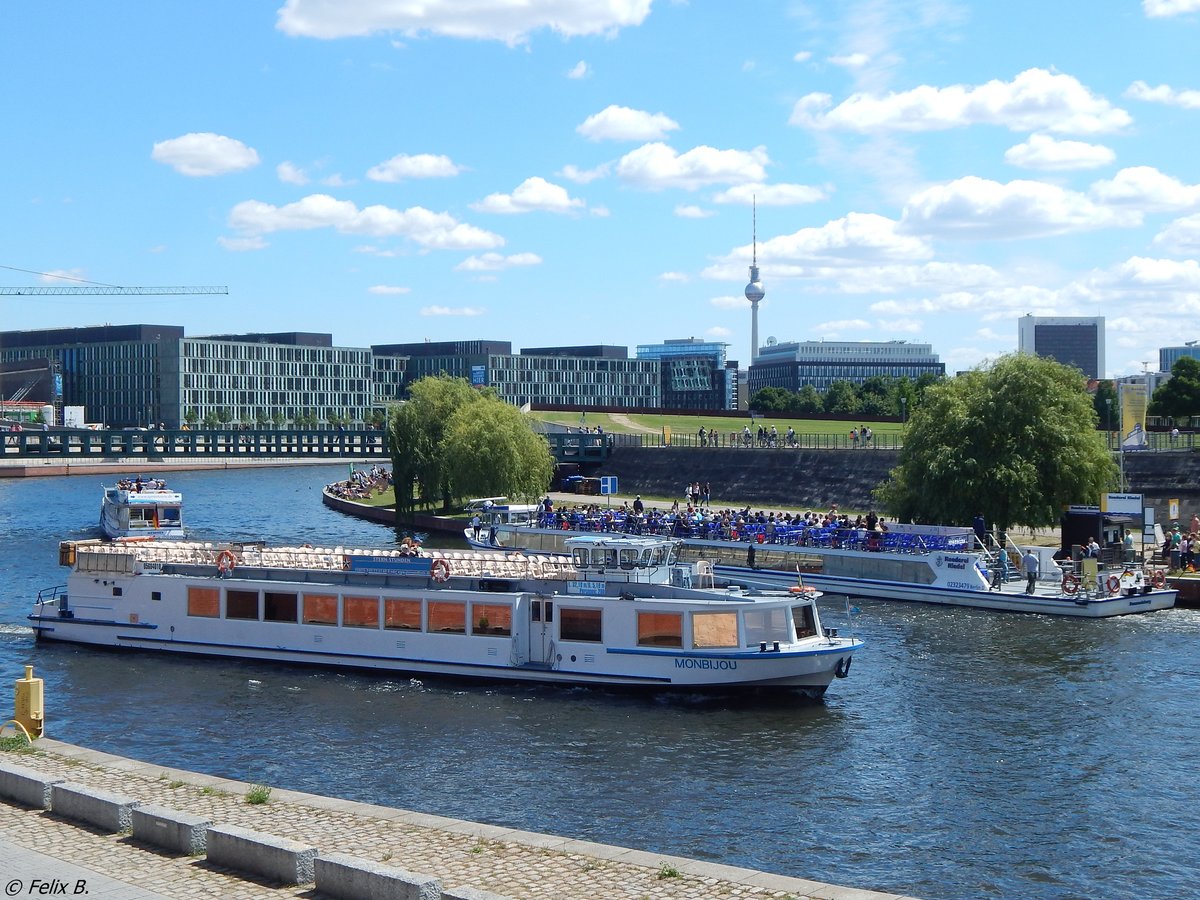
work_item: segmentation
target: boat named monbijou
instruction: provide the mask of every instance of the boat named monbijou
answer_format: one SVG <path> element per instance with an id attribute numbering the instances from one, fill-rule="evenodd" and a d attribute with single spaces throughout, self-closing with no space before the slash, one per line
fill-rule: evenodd
<path id="1" fill-rule="evenodd" d="M 499 552 L 422 550 L 414 557 L 400 551 L 154 541 L 133 543 L 63 542 L 59 562 L 72 568 L 66 585 L 42 590 L 29 617 L 38 639 L 147 650 L 451 676 L 688 691 L 770 689 L 820 697 L 835 677 L 845 677 L 862 641 L 821 625 L 815 589 L 797 584 L 785 589 L 748 588 L 714 579 L 711 566 L 678 562 L 679 543 L 671 538 L 600 535 L 572 538 L 566 554 L 516 554 Z"/>

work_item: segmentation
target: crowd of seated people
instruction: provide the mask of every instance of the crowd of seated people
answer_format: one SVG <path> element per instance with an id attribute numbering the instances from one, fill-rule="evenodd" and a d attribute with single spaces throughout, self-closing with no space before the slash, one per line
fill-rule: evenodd
<path id="1" fill-rule="evenodd" d="M 166 490 L 166 483 L 164 479 L 143 479 L 141 475 L 137 475 L 135 479 L 122 479 L 118 481 L 118 489 L 137 492 L 145 490 Z"/>
<path id="2" fill-rule="evenodd" d="M 694 504 L 663 510 L 653 506 L 638 513 L 627 501 L 620 506 L 593 504 L 567 506 L 540 513 L 537 527 L 589 532 L 655 535 L 749 543 L 840 548 L 880 552 L 925 552 L 931 550 L 968 550 L 965 539 L 891 532 L 884 519 L 873 512 L 856 516 L 838 513 L 836 506 L 824 513 L 813 512 L 753 511 L 748 507 L 741 509 L 709 509 Z"/>
<path id="3" fill-rule="evenodd" d="M 392 473 L 378 465 L 374 465 L 368 470 L 355 469 L 348 480 L 327 485 L 327 491 L 335 497 L 350 500 L 369 500 L 374 496 L 385 492 L 392 487 Z"/>

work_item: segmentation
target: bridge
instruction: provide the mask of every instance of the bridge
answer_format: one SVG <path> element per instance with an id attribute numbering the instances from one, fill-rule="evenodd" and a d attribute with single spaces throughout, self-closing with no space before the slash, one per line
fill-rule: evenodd
<path id="1" fill-rule="evenodd" d="M 48 459 L 93 460 L 137 459 L 156 460 L 196 458 L 293 459 L 336 459 L 348 458 L 387 461 L 390 457 L 385 430 L 312 430 L 240 429 L 212 430 L 115 430 L 59 429 L 45 431 L 36 429 L 2 433 L 2 459 Z M 597 463 L 606 460 L 611 449 L 611 436 L 596 434 L 551 433 L 546 435 L 556 462 Z"/>

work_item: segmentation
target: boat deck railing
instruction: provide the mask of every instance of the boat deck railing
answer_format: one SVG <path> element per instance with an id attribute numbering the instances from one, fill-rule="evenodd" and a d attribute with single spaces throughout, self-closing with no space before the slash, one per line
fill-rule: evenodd
<path id="1" fill-rule="evenodd" d="M 555 530 L 657 536 L 748 544 L 749 543 L 907 554 L 925 554 L 933 552 L 966 552 L 974 549 L 971 534 L 923 534 L 898 531 L 874 532 L 858 527 L 806 525 L 770 525 L 758 523 L 728 524 L 688 521 L 686 516 L 664 516 L 657 518 L 637 514 L 593 517 L 574 512 L 542 514 L 535 527 Z"/>
<path id="2" fill-rule="evenodd" d="M 544 580 L 560 580 L 578 578 L 578 571 L 571 557 L 563 555 L 525 554 L 479 551 L 423 550 L 419 557 L 407 557 L 399 551 L 360 548 L 303 546 L 295 547 L 270 547 L 259 544 L 238 544 L 179 541 L 146 541 L 142 542 L 80 543 L 75 548 L 75 567 L 81 571 L 132 574 L 138 561 L 151 567 L 172 564 L 210 566 L 216 571 L 222 554 L 232 553 L 234 565 L 260 568 L 329 571 L 346 571 L 351 557 L 377 557 L 383 559 L 445 559 L 452 575 L 481 578 L 526 578 Z"/>

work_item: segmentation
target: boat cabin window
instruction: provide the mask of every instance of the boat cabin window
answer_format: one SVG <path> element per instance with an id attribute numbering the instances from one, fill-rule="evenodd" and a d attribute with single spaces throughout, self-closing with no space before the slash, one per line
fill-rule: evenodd
<path id="1" fill-rule="evenodd" d="M 638 566 L 645 567 L 645 560 L 640 549 L 620 549 L 620 567 L 623 569 L 631 569 Z"/>
<path id="2" fill-rule="evenodd" d="M 181 518 L 179 509 L 169 507 L 159 509 L 159 523 L 160 527 L 173 526 L 179 523 Z"/>
<path id="3" fill-rule="evenodd" d="M 267 591 L 263 596 L 263 622 L 295 622 L 299 605 L 295 594 L 286 594 L 280 591 Z"/>
<path id="4" fill-rule="evenodd" d="M 658 546 L 653 549 L 651 561 L 651 565 L 657 567 L 665 565 L 672 561 L 670 558 L 673 554 L 673 546 Z"/>
<path id="5" fill-rule="evenodd" d="M 259 595 L 257 591 L 236 590 L 232 589 L 226 591 L 226 619 L 259 620 Z"/>
<path id="6" fill-rule="evenodd" d="M 575 547 L 572 551 L 574 562 L 577 568 L 587 568 L 591 565 L 589 547 Z"/>
<path id="7" fill-rule="evenodd" d="M 817 632 L 814 611 L 811 605 L 792 607 L 796 639 L 816 636 Z"/>
<path id="8" fill-rule="evenodd" d="M 387 598 L 384 602 L 384 629 L 421 631 L 421 602 L 417 600 L 404 600 Z"/>
<path id="9" fill-rule="evenodd" d="M 512 604 L 498 604 L 473 602 L 471 606 L 472 616 L 472 633 L 478 635 L 497 635 L 510 636 L 512 623 Z"/>
<path id="10" fill-rule="evenodd" d="M 338 622 L 337 616 L 338 608 L 337 595 L 305 594 L 303 598 L 303 622 L 307 624 L 328 625 L 336 626 Z"/>
<path id="11" fill-rule="evenodd" d="M 745 646 L 756 646 L 765 641 L 769 644 L 775 641 L 790 642 L 786 611 L 784 607 L 762 610 L 747 610 L 744 614 L 745 633 L 744 638 Z"/>
<path id="12" fill-rule="evenodd" d="M 560 640 L 568 641 L 602 642 L 602 612 L 598 609 L 585 609 L 566 607 L 561 607 L 559 611 L 560 621 L 559 627 L 560 633 Z"/>
<path id="13" fill-rule="evenodd" d="M 682 614 L 663 612 L 639 612 L 637 616 L 638 628 L 638 645 L 642 646 L 682 648 Z"/>
<path id="14" fill-rule="evenodd" d="M 716 612 L 714 613 L 694 613 L 692 617 L 693 634 L 692 647 L 704 649 L 713 648 L 729 648 L 738 646 L 737 614 L 733 612 Z"/>
<path id="15" fill-rule="evenodd" d="M 431 633 L 447 633 L 466 634 L 466 602 L 456 602 L 430 601 L 428 605 L 428 623 L 427 630 Z"/>
<path id="16" fill-rule="evenodd" d="M 343 625 L 348 627 L 379 628 L 379 601 L 378 597 L 343 596 Z"/>
<path id="17" fill-rule="evenodd" d="M 190 616 L 219 618 L 219 601 L 220 593 L 218 588 L 198 587 L 188 587 L 187 600 L 187 614 Z"/>

